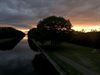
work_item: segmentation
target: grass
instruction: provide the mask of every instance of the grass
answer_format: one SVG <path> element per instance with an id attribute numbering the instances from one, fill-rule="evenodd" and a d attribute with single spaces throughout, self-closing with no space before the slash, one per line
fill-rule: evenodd
<path id="1" fill-rule="evenodd" d="M 91 52 L 95 49 L 90 48 L 77 45 L 68 43 L 62 43 L 61 47 L 57 50 L 50 52 L 50 54 L 58 53 L 68 58 L 69 58 L 74 61 L 84 66 L 89 69 L 97 72 L 100 73 L 100 53 L 99 52 L 95 52 L 93 53 Z"/>
<path id="2" fill-rule="evenodd" d="M 52 59 L 56 61 L 54 62 L 58 63 L 56 64 L 60 66 L 60 67 L 64 72 L 65 73 L 67 74 L 65 75 L 82 75 L 82 74 L 70 65 L 65 63 L 65 62 L 62 61 L 53 54 L 49 54 Z"/>

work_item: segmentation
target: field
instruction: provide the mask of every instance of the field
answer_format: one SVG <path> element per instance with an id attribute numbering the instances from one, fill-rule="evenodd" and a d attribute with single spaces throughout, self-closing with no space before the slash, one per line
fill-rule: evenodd
<path id="1" fill-rule="evenodd" d="M 52 52 L 47 52 L 50 57 L 63 69 L 66 73 L 69 73 L 69 75 L 75 75 L 75 73 L 78 75 L 82 75 L 81 73 L 85 74 L 85 73 L 89 75 L 91 74 L 92 75 L 99 75 L 100 73 L 100 59 L 99 61 L 100 57 L 100 51 L 96 49 L 85 47 L 73 44 L 67 43 L 62 43 L 61 47 L 57 50 L 51 51 Z M 67 72 L 70 71 L 72 72 Z"/>

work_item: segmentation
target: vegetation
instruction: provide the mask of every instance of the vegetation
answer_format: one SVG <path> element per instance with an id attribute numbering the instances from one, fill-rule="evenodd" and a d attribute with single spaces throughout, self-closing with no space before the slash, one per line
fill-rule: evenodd
<path id="1" fill-rule="evenodd" d="M 100 41 L 100 32 L 90 32 L 86 33 L 73 31 L 73 32 L 69 34 L 71 35 L 65 34 L 67 35 L 63 37 L 66 39 L 63 39 L 67 42 L 76 44 L 89 47 L 93 48 L 100 49 L 100 45 L 99 47 Z M 66 37 L 70 36 L 69 37 L 69 38 Z"/>
<path id="2" fill-rule="evenodd" d="M 60 67 L 62 71 L 63 70 L 65 74 L 66 72 L 66 75 L 83 75 L 81 72 L 77 71 L 74 67 L 69 64 L 67 64 L 61 60 L 57 57 L 54 55 L 56 54 L 50 53 L 47 54 L 57 63 L 57 65 L 61 66 Z"/>
<path id="3" fill-rule="evenodd" d="M 46 18 L 45 18 L 42 20 L 37 24 L 37 28 L 34 28 L 30 30 L 28 34 L 29 38 L 33 39 L 41 43 L 42 46 L 40 46 L 44 48 L 44 45 L 46 49 L 46 46 L 49 47 L 49 49 L 52 48 L 59 46 L 61 42 L 65 41 L 67 42 L 76 44 L 89 47 L 100 49 L 100 45 L 99 47 L 100 41 L 100 32 L 94 32 L 96 31 L 92 32 L 85 33 L 83 32 L 78 32 L 71 29 L 72 25 L 70 21 L 68 20 L 66 20 L 62 17 L 51 16 Z M 48 46 L 47 45 L 48 43 Z"/>
<path id="4" fill-rule="evenodd" d="M 55 60 L 53 61 L 57 60 L 53 58 L 55 58 L 56 57 L 57 59 L 56 55 L 56 53 L 59 53 L 61 55 L 65 56 L 65 57 L 70 59 L 83 66 L 88 69 L 92 71 L 95 71 L 100 73 L 99 71 L 100 69 L 100 63 L 99 65 L 100 62 L 99 57 L 100 59 L 100 55 L 99 52 L 95 51 L 95 49 L 87 47 L 85 47 L 73 44 L 68 43 L 64 42 L 66 43 L 62 43 L 62 44 L 58 50 L 53 50 L 52 52 L 48 51 L 50 52 L 46 52 L 50 55 L 50 57 L 53 59 Z"/>
<path id="5" fill-rule="evenodd" d="M 0 39 L 0 49 L 3 50 L 9 50 L 13 48 L 14 48 L 14 46 L 26 35 L 24 33 L 13 28 L 9 27 L 1 27 L 0 30 L 0 36 L 1 34 Z"/>
<path id="6" fill-rule="evenodd" d="M 0 39 L 9 38 L 14 38 L 12 37 L 16 38 L 20 36 L 26 35 L 20 31 L 15 29 L 11 27 L 0 27 L 0 35 L 3 35 L 1 36 L 0 37 Z"/>
<path id="7" fill-rule="evenodd" d="M 51 47 L 54 47 L 60 44 L 60 43 L 64 38 L 62 37 L 66 35 L 66 31 L 68 33 L 72 31 L 71 29 L 72 25 L 69 20 L 66 20 L 62 17 L 51 16 L 49 17 L 48 17 L 44 19 L 38 23 L 37 28 L 34 28 L 30 30 L 28 34 L 29 34 L 29 38 L 31 38 L 35 40 L 40 42 L 42 45 L 42 46 L 46 44 L 45 43 L 49 42 Z"/>
<path id="8" fill-rule="evenodd" d="M 38 23 L 37 28 L 39 29 L 52 30 L 57 30 L 55 31 L 60 30 L 71 30 L 72 25 L 71 24 L 69 20 L 66 20 L 62 17 L 61 17 L 52 16 L 48 17 L 44 19 Z"/>

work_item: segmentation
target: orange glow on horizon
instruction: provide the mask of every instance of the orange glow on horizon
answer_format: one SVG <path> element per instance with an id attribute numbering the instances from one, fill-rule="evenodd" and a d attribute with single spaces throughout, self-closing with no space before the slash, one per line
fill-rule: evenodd
<path id="1" fill-rule="evenodd" d="M 29 29 L 18 29 L 21 31 L 25 33 L 26 35 L 28 33 Z"/>
<path id="2" fill-rule="evenodd" d="M 76 27 L 76 25 L 71 28 L 74 29 L 76 31 L 80 31 L 84 30 L 86 32 L 96 31 L 100 31 L 100 26 L 96 25 L 98 26 L 88 26 L 84 25 L 86 26 L 77 25 Z"/>
<path id="3" fill-rule="evenodd" d="M 75 25 L 71 28 L 74 29 L 76 31 L 80 31 L 84 30 L 86 32 L 96 31 L 100 31 L 100 26 L 89 26 L 83 25 L 85 26 L 79 25 Z M 18 29 L 21 31 L 25 33 L 26 35 L 30 29 Z M 35 26 L 34 28 L 36 28 Z"/>
<path id="4" fill-rule="evenodd" d="M 96 24 L 92 23 L 93 24 L 88 23 L 84 23 L 86 22 L 82 23 L 79 21 L 77 22 L 72 20 L 71 22 L 73 27 L 71 28 L 74 29 L 76 31 L 82 31 L 84 29 L 85 32 L 98 31 L 100 31 L 100 26 L 98 22 L 98 24 L 94 23 Z M 26 35 L 31 28 L 36 28 L 37 26 L 36 25 L 38 24 L 31 24 L 29 25 L 33 27 L 29 28 L 25 27 L 27 28 L 19 28 L 9 24 L 0 24 L 0 27 L 12 27 L 17 29 L 25 33 Z"/>
<path id="5" fill-rule="evenodd" d="M 65 17 L 66 21 L 68 19 L 71 21 L 72 25 L 72 29 L 74 29 L 76 31 L 83 31 L 84 29 L 84 32 L 99 31 L 100 31 L 100 22 L 96 21 L 91 21 L 87 20 L 90 18 L 86 17 L 88 18 L 79 18 L 81 19 L 71 17 L 67 18 L 69 17 Z"/>

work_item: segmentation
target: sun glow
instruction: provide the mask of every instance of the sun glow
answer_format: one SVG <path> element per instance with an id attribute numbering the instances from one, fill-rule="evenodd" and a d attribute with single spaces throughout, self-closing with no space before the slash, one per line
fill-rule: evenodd
<path id="1" fill-rule="evenodd" d="M 25 37 L 22 39 L 27 40 L 28 38 L 28 33 L 29 29 L 18 29 L 21 31 L 24 33 L 25 33 Z"/>
<path id="2" fill-rule="evenodd" d="M 18 29 L 21 31 L 25 33 L 26 35 L 28 33 L 29 29 Z"/>
<path id="3" fill-rule="evenodd" d="M 26 36 L 22 39 L 27 40 L 28 39 L 28 35 L 24 35 Z"/>
<path id="4" fill-rule="evenodd" d="M 86 26 L 76 25 L 78 26 L 73 26 L 72 29 L 74 29 L 76 31 L 82 31 L 87 32 L 96 31 L 100 31 L 100 26 Z"/>

